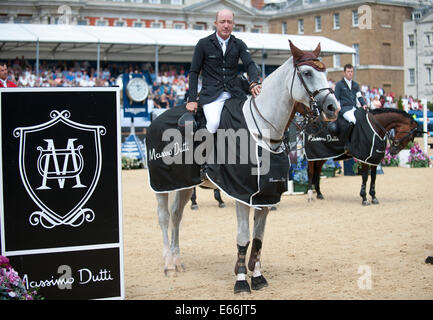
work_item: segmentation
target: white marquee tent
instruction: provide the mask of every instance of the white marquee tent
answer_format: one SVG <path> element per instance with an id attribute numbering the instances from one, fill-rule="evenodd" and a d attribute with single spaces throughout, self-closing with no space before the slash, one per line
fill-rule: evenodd
<path id="1" fill-rule="evenodd" d="M 23 56 L 27 59 L 66 60 L 86 60 L 97 61 L 98 68 L 101 61 L 141 61 L 156 62 L 156 66 L 160 61 L 173 62 L 190 62 L 194 47 L 199 39 L 209 35 L 211 31 L 142 28 L 65 25 L 19 24 L 2 24 L 0 28 L 0 59 L 12 59 Z M 266 52 L 267 56 L 266 61 L 261 62 L 271 65 L 277 65 L 283 63 L 290 55 L 289 39 L 302 50 L 312 51 L 320 41 L 323 55 L 342 54 L 356 54 L 354 49 L 325 37 L 317 36 L 289 35 L 261 33 L 236 33 L 232 33 L 243 40 L 251 51 L 254 59 L 258 62 L 262 60 L 262 53 Z"/>

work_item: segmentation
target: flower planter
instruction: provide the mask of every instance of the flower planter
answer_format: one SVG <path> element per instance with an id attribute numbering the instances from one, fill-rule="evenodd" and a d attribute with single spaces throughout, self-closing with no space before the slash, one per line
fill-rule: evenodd
<path id="1" fill-rule="evenodd" d="M 335 177 L 335 170 L 336 172 L 335 168 L 331 168 L 333 167 L 329 168 L 322 168 L 322 174 L 327 177 Z"/>
<path id="2" fill-rule="evenodd" d="M 294 188 L 294 192 L 300 192 L 307 193 L 308 189 L 308 184 L 303 184 L 295 181 L 293 186 Z"/>
<path id="3" fill-rule="evenodd" d="M 410 154 L 410 150 L 406 149 L 404 149 L 400 151 L 398 155 L 399 159 L 399 167 L 411 168 L 410 167 L 410 165 L 408 163 L 408 159 Z"/>

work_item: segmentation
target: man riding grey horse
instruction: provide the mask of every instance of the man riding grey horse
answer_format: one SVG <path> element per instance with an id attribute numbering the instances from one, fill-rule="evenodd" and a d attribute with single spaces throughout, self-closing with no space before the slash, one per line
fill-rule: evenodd
<path id="1" fill-rule="evenodd" d="M 197 44 L 195 48 L 189 75 L 189 95 L 186 109 L 191 112 L 196 112 L 199 106 L 202 108 L 207 122 L 206 127 L 211 134 L 215 133 L 219 126 L 221 113 L 226 100 L 232 98 L 245 98 L 245 94 L 240 85 L 238 75 L 238 68 L 239 58 L 241 59 L 247 71 L 249 82 L 249 87 L 251 94 L 255 97 L 260 94 L 261 86 L 259 83 L 257 68 L 245 43 L 231 34 L 233 30 L 234 20 L 234 15 L 232 11 L 225 9 L 217 12 L 215 22 L 216 32 L 200 40 Z M 198 98 L 198 78 L 201 71 L 202 77 L 202 88 Z"/>

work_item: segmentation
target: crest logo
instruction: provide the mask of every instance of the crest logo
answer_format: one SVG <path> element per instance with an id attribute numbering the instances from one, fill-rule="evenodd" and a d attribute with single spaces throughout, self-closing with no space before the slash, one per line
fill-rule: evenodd
<path id="1" fill-rule="evenodd" d="M 53 228 L 60 225 L 67 225 L 75 227 L 82 225 L 85 221 L 91 222 L 96 218 L 93 209 L 83 207 L 88 202 L 98 183 L 102 165 L 101 135 L 105 135 L 106 129 L 102 126 L 95 126 L 78 123 L 70 120 L 70 112 L 66 110 L 60 112 L 55 110 L 50 113 L 51 120 L 36 126 L 24 127 L 18 127 L 13 132 L 14 137 L 20 138 L 19 153 L 19 166 L 20 176 L 24 186 L 31 199 L 41 209 L 30 214 L 29 221 L 32 226 L 40 225 L 45 228 Z"/>

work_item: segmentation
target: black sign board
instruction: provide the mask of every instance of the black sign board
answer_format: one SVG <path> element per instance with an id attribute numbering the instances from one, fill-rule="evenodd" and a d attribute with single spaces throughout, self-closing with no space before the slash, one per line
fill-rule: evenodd
<path id="1" fill-rule="evenodd" d="M 0 176 L 1 182 L 0 252 L 11 260 L 12 266 L 28 281 L 27 286 L 48 283 L 54 284 L 41 286 L 40 294 L 48 299 L 79 299 L 124 298 L 123 269 L 120 142 L 119 88 L 40 88 L 34 89 L 14 88 L 0 90 L 1 141 Z"/>

